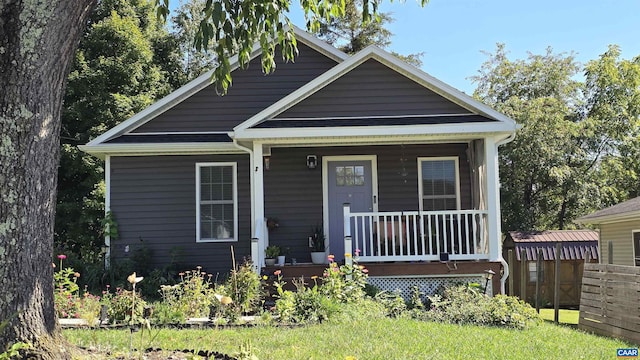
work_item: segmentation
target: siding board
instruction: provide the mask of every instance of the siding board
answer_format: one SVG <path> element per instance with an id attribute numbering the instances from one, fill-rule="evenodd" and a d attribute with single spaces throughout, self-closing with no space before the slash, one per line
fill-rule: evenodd
<path id="1" fill-rule="evenodd" d="M 335 117 L 358 116 L 374 116 L 454 114 L 469 114 L 470 111 L 450 101 L 397 72 L 374 60 L 370 59 L 343 76 L 279 115 L 275 118 Z"/>
<path id="2" fill-rule="evenodd" d="M 635 220 L 611 223 L 604 223 L 600 225 L 600 243 L 601 263 L 606 264 L 608 260 L 608 242 L 613 241 L 613 264 L 622 265 L 634 266 L 635 264 L 633 256 L 634 253 L 632 237 L 632 231 L 640 229 L 640 219 Z"/>
<path id="3" fill-rule="evenodd" d="M 228 93 L 223 97 L 217 94 L 214 86 L 208 86 L 149 122 L 136 129 L 133 133 L 156 132 L 202 131 L 228 131 L 257 113 L 305 84 L 337 64 L 332 60 L 303 44 L 298 43 L 299 56 L 295 58 L 295 63 L 283 63 L 281 56 L 276 55 L 277 71 L 269 75 L 263 75 L 259 57 L 250 62 L 249 66 L 246 70 L 239 69 L 233 72 L 233 84 L 229 89 Z"/>
<path id="4" fill-rule="evenodd" d="M 118 223 L 119 239 L 112 241 L 112 255 L 117 259 L 123 259 L 132 255 L 134 251 L 144 245 L 153 252 L 153 266 L 164 266 L 170 263 L 173 254 L 179 247 L 183 255 L 179 260 L 186 271 L 200 264 L 208 272 L 225 274 L 231 269 L 230 245 L 234 246 L 238 261 L 250 254 L 250 225 L 251 221 L 249 171 L 249 155 L 203 155 L 196 156 L 111 157 L 111 209 Z M 208 243 L 195 243 L 195 166 L 196 162 L 238 162 L 238 242 Z M 130 252 L 124 252 L 128 244 Z"/>

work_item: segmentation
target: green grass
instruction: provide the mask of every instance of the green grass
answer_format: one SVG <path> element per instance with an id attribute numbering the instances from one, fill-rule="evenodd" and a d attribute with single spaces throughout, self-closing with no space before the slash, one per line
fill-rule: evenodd
<path id="1" fill-rule="evenodd" d="M 577 325 L 579 321 L 579 310 L 571 310 L 559 309 L 559 323 Z M 540 309 L 540 317 L 545 320 L 554 322 L 554 309 Z"/>
<path id="2" fill-rule="evenodd" d="M 153 343 L 143 345 L 169 349 L 213 350 L 228 354 L 238 351 L 240 345 L 250 340 L 255 354 L 260 360 L 279 359 L 344 359 L 348 356 L 355 356 L 358 360 L 387 359 L 613 359 L 616 355 L 616 349 L 630 346 L 621 341 L 592 335 L 567 327 L 544 322 L 524 330 L 517 330 L 493 327 L 463 326 L 425 322 L 408 319 L 373 319 L 362 317 L 316 325 L 292 328 L 282 327 L 260 326 L 249 328 L 185 330 L 162 329 Z M 129 330 L 65 330 L 64 334 L 71 343 L 86 347 L 90 346 L 122 353 L 128 350 Z M 139 339 L 134 336 L 134 345 Z"/>

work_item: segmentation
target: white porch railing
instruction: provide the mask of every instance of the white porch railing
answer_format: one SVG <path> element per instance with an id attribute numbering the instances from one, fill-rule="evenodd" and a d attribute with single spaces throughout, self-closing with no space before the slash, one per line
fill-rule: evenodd
<path id="1" fill-rule="evenodd" d="M 352 253 L 359 248 L 359 258 L 360 262 L 385 261 L 436 261 L 441 260 L 441 254 L 448 254 L 449 260 L 472 260 L 489 259 L 489 248 L 487 230 L 487 220 L 488 212 L 483 210 L 467 210 L 420 212 L 416 211 L 400 212 L 350 212 L 350 207 L 346 203 L 344 208 L 345 230 L 345 249 L 351 249 Z M 347 235 L 350 235 L 351 248 L 348 246 Z"/>

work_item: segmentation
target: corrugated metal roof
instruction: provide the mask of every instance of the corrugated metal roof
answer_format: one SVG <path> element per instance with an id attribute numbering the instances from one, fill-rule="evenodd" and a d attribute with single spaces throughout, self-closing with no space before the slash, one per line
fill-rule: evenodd
<path id="1" fill-rule="evenodd" d="M 591 241 L 579 243 L 581 242 L 562 243 L 560 258 L 562 260 L 584 260 L 589 254 L 589 259 L 595 260 L 599 258 L 599 249 L 597 243 L 598 242 Z M 557 242 L 550 242 L 546 243 L 540 242 L 535 243 L 516 243 L 515 249 L 517 261 L 521 261 L 521 253 L 524 249 L 526 261 L 536 261 L 538 257 L 538 252 L 541 251 L 543 260 L 547 261 L 551 261 L 555 260 L 555 249 Z"/>
<path id="2" fill-rule="evenodd" d="M 538 242 L 567 242 L 598 241 L 599 239 L 599 234 L 597 231 L 589 230 L 547 230 L 545 231 L 509 232 L 509 234 L 515 243 Z"/>

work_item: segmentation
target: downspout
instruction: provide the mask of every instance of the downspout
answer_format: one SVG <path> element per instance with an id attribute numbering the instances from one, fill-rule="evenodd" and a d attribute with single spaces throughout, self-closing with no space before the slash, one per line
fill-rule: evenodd
<path id="1" fill-rule="evenodd" d="M 503 258 L 502 253 L 502 244 L 500 240 L 499 244 L 500 248 L 498 252 L 498 259 L 502 265 L 504 269 L 504 273 L 500 280 L 500 290 L 502 295 L 506 294 L 505 285 L 506 281 L 510 274 L 509 271 L 509 266 L 505 259 Z M 514 140 L 515 138 L 517 128 L 507 137 L 497 142 L 496 143 L 496 153 L 498 153 L 499 146 L 506 144 Z M 500 230 L 501 237 L 502 235 Z"/>
<path id="2" fill-rule="evenodd" d="M 252 253 L 251 255 L 253 262 L 254 270 L 256 273 L 260 273 L 261 264 L 261 260 L 259 258 L 260 251 L 255 251 L 258 253 L 253 255 L 255 245 L 257 245 L 259 250 L 259 246 L 255 240 L 259 238 L 258 229 L 259 225 L 261 228 L 261 222 L 259 224 L 252 220 L 251 223 L 251 231 L 252 235 L 251 244 L 251 249 Z M 252 161 L 254 156 L 253 151 L 251 148 L 244 146 L 238 143 L 236 139 L 233 138 L 232 134 L 229 134 L 233 141 L 233 145 L 237 148 L 248 153 L 250 156 L 250 166 L 251 168 L 253 163 Z M 254 180 L 253 171 L 250 171 L 250 188 L 251 210 L 253 214 L 255 207 Z"/>

